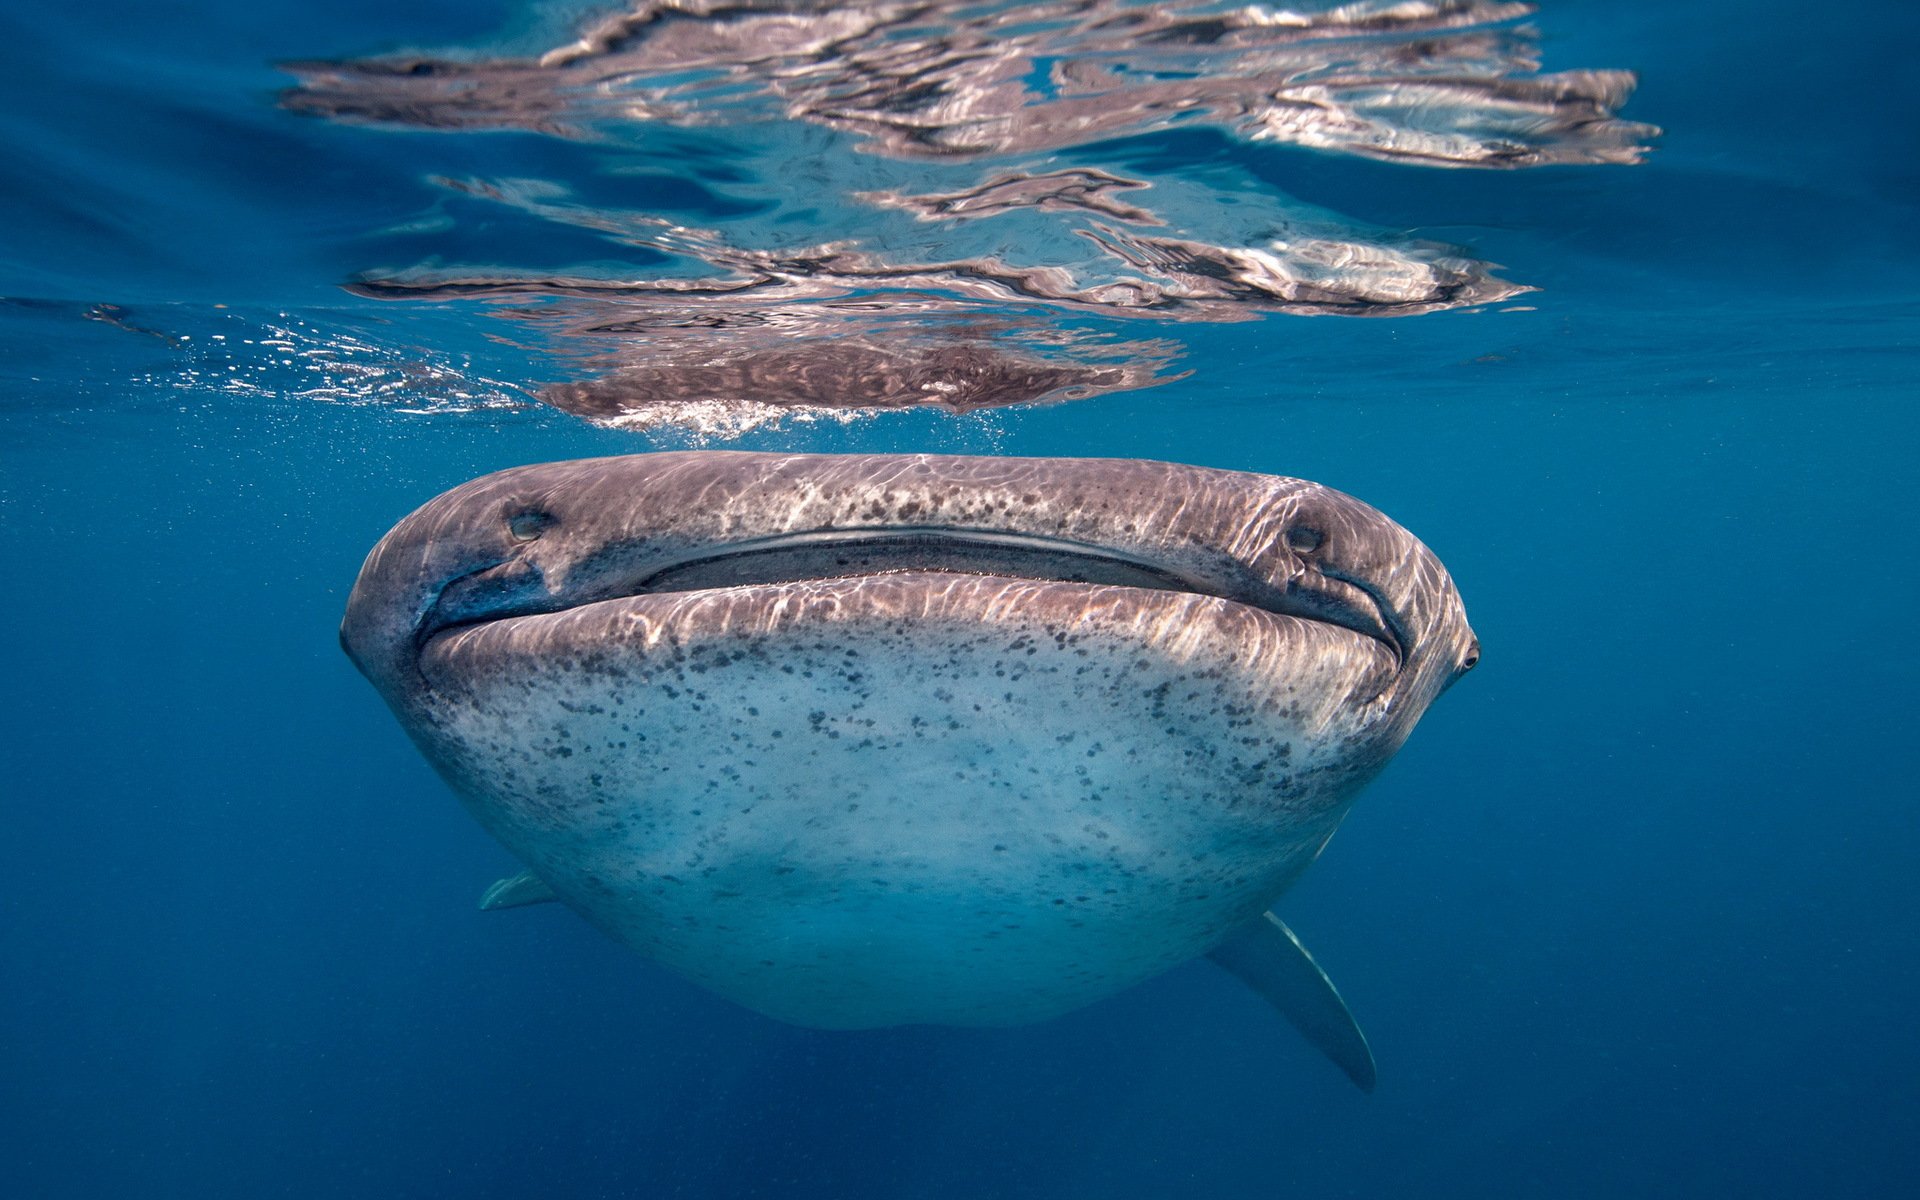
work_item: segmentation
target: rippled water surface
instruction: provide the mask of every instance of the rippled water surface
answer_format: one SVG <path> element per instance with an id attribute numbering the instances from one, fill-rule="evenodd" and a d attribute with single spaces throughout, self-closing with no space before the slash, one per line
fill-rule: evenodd
<path id="1" fill-rule="evenodd" d="M 1917 1186 L 1914 686 L 1903 609 L 1917 587 L 1910 487 L 1920 366 L 1920 100 L 1906 6 L 1446 0 L 1289 6 L 1075 0 L 1052 3 L 237 4 L 23 9 L 0 30 L 0 520 L 11 572 L 0 844 L 0 1175 L 13 1195 L 1580 1196 L 1908 1196 Z M 564 912 L 474 913 L 475 896 L 514 864 L 469 821 L 336 648 L 338 614 L 365 550 L 408 509 L 474 474 L 524 462 L 687 446 L 1158 458 L 1315 478 L 1375 503 L 1432 545 L 1459 582 L 1487 657 L 1434 711 L 1280 912 L 1309 940 L 1372 1036 L 1381 1085 L 1364 1098 L 1222 974 L 1196 963 L 1069 1017 L 1015 1030 L 803 1031 L 754 1016 L 636 959 Z"/>

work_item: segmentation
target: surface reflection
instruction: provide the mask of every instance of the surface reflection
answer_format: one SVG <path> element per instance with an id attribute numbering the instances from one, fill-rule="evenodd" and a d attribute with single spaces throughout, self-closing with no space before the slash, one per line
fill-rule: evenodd
<path id="1" fill-rule="evenodd" d="M 288 108 L 343 121 L 428 129 L 533 131 L 589 148 L 595 178 L 434 175 L 440 191 L 538 228 L 586 235 L 605 250 L 588 261 L 535 261 L 504 237 L 493 261 L 476 265 L 470 249 L 365 272 L 352 289 L 379 298 L 509 302 L 524 321 L 534 301 L 554 308 L 538 320 L 569 369 L 591 374 L 543 388 L 545 400 L 592 419 L 646 425 L 690 418 L 717 431 L 753 426 L 780 412 L 942 406 L 957 410 L 1090 395 L 1158 383 L 1178 350 L 1165 339 L 1068 328 L 1103 319 L 1222 322 L 1274 314 L 1402 317 L 1499 301 L 1525 290 L 1465 250 L 1372 228 L 1285 196 L 1232 155 L 1167 171 L 1142 166 L 1141 140 L 1193 131 L 1410 165 L 1495 168 L 1639 162 L 1655 129 L 1616 116 L 1634 81 L 1620 70 L 1540 74 L 1530 5 L 1449 0 L 1351 4 L 1313 11 L 1197 3 L 752 3 L 670 0 L 627 9 L 538 55 L 424 54 L 289 66 L 301 82 L 282 97 Z M 858 304 L 883 304 L 885 337 L 849 315 Z"/>
<path id="2" fill-rule="evenodd" d="M 696 308 L 580 299 L 504 312 L 577 348 L 587 377 L 543 386 L 537 397 L 556 408 L 601 424 L 641 430 L 672 426 L 711 436 L 728 436 L 785 419 L 842 419 L 887 410 L 928 406 L 958 413 L 1017 404 L 1055 402 L 1150 387 L 1185 376 L 1168 371 L 1181 354 L 1180 344 L 1166 339 L 1122 339 L 1009 311 L 987 317 L 972 307 L 934 295 L 766 308 L 713 299 Z"/>

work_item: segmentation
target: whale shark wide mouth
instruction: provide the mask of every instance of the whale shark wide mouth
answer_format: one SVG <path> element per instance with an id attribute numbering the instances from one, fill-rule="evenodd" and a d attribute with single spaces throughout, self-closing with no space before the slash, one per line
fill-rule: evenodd
<path id="1" fill-rule="evenodd" d="M 564 598 L 467 614 L 446 611 L 437 602 L 421 621 L 415 642 L 421 648 L 441 634 L 478 625 L 551 614 L 591 604 L 644 597 L 906 576 L 977 576 L 1080 588 L 1121 587 L 1208 597 L 1279 615 L 1344 628 L 1382 644 L 1398 669 L 1408 658 L 1404 626 L 1375 590 L 1360 581 L 1312 571 L 1278 586 L 1237 561 L 1225 560 L 1194 570 L 1123 550 L 1042 534 L 935 526 L 896 525 L 787 533 L 706 545 L 655 558 L 571 603 Z M 442 602 L 458 590 L 451 585 L 442 592 Z M 469 578 L 479 581 L 491 571 L 482 571 Z"/>
<path id="2" fill-rule="evenodd" d="M 764 537 L 720 546 L 665 562 L 641 580 L 641 592 L 678 592 L 910 572 L 978 574 L 1041 581 L 1129 586 L 1216 595 L 1251 603 L 1251 598 L 1224 595 L 1221 588 L 1157 562 L 1123 552 L 1039 535 L 912 526 L 877 529 L 822 531 Z"/>

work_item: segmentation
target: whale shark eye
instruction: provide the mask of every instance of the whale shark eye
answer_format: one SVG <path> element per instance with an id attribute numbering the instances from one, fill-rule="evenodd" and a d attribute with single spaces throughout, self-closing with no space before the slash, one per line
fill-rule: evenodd
<path id="1" fill-rule="evenodd" d="M 1468 651 L 1462 662 L 1460 669 L 1463 673 L 1472 669 L 1480 662 L 1480 648 L 1477 643 Z"/>
<path id="2" fill-rule="evenodd" d="M 554 522 L 554 518 L 549 514 L 537 511 L 528 511 L 512 515 L 507 520 L 508 531 L 517 542 L 530 542 L 541 536 Z"/>
<path id="3" fill-rule="evenodd" d="M 1300 553 L 1309 553 L 1318 549 L 1325 542 L 1325 536 L 1321 531 L 1306 527 L 1295 527 L 1288 530 L 1285 536 L 1286 543 L 1289 548 Z"/>

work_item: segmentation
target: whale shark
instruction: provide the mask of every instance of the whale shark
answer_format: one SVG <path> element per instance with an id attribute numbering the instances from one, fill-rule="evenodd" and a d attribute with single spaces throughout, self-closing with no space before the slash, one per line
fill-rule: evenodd
<path id="1" fill-rule="evenodd" d="M 1255 989 L 1363 1089 L 1377 1078 L 1371 1049 L 1334 985 L 1270 908 L 1326 846 L 1357 794 L 1391 760 L 1431 701 L 1479 660 L 1456 585 L 1435 555 L 1397 523 L 1359 500 L 1307 480 L 1139 460 L 679 451 L 550 463 L 500 471 L 451 489 L 400 521 L 372 550 L 352 590 L 341 631 L 343 647 L 474 817 L 526 867 L 485 891 L 485 909 L 556 900 L 650 960 L 756 1011 L 796 1024 L 841 1030 L 918 1023 L 987 1026 L 1043 1021 L 1206 955 Z"/>

